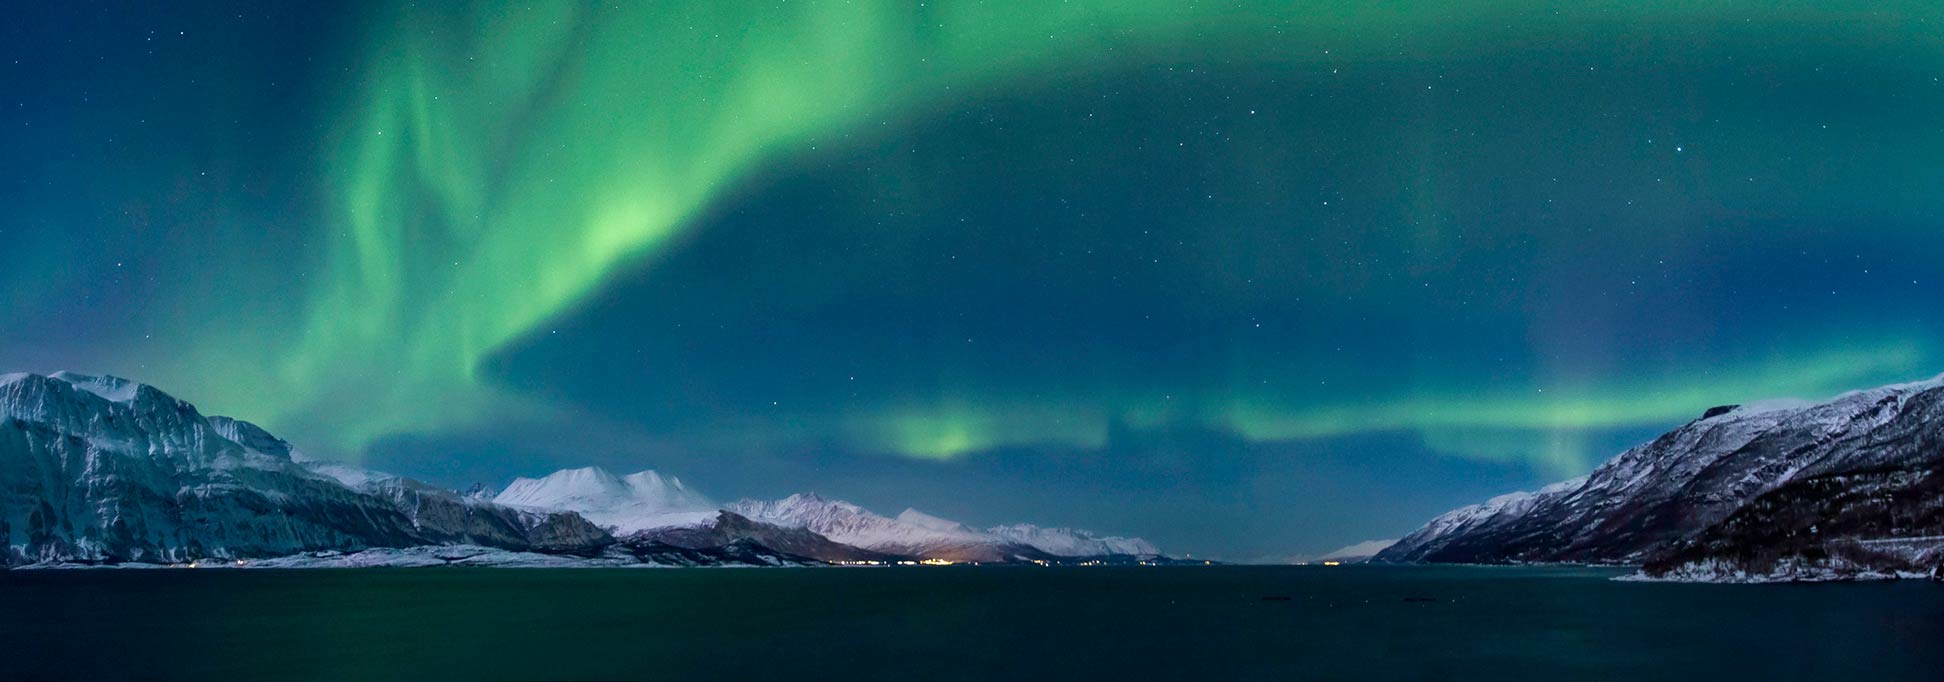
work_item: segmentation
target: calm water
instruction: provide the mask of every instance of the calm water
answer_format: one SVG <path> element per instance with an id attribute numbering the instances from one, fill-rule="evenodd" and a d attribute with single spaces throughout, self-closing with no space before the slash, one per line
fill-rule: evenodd
<path id="1" fill-rule="evenodd" d="M 897 569 L 94 571 L 0 573 L 0 679 L 748 679 L 766 675 L 802 679 L 1632 679 L 1944 679 L 1944 585 L 1926 583 L 1802 586 L 1705 586 L 1616 583 L 1601 571 L 1467 568 L 963 568 Z"/>

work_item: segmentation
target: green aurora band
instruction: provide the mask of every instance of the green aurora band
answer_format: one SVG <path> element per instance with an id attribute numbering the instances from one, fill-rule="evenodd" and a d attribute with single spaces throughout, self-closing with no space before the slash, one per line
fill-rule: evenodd
<path id="1" fill-rule="evenodd" d="M 481 362 L 571 310 L 620 270 L 648 264 L 712 205 L 763 165 L 1002 88 L 1015 79 L 1193 56 L 1295 62 L 1381 60 L 1402 44 L 1473 56 L 1515 49 L 1536 34 L 1622 25 L 1719 24 L 1741 21 L 1732 3 L 1616 2 L 1203 2 L 1108 0 L 1032 3 L 939 0 L 540 2 L 417 3 L 374 19 L 361 89 L 348 101 L 335 157 L 325 160 L 336 219 L 298 320 L 261 381 L 213 386 L 216 404 L 251 406 L 273 425 L 307 417 L 329 425 L 340 441 L 320 444 L 352 454 L 382 435 L 462 427 L 493 416 L 550 407 L 493 387 L 480 377 Z M 1661 423 L 1689 416 L 1722 395 L 1821 395 L 1876 377 L 1911 372 L 1935 358 L 1925 344 L 1889 337 L 1860 354 L 1810 348 L 1789 361 L 1717 370 L 1712 377 L 1662 376 L 1581 386 L 1568 393 L 1404 393 L 1379 404 L 1333 404 L 1241 395 L 1195 418 L 1260 440 L 1391 430 L 1417 431 L 1433 444 L 1484 457 L 1523 457 L 1560 472 L 1586 466 L 1571 436 L 1583 429 Z M 902 455 L 943 459 L 998 445 L 1046 442 L 1091 446 L 1103 443 L 1110 418 L 1137 424 L 1169 420 L 1165 406 L 1138 402 L 1091 410 L 967 399 L 843 416 L 833 435 Z M 1860 15 L 1826 3 L 1785 3 L 1768 18 L 1793 22 Z M 1892 17 L 1879 30 L 1907 30 Z"/>

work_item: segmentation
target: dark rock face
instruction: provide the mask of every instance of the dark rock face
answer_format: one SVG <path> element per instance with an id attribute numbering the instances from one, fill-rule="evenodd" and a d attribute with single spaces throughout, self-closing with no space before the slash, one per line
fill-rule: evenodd
<path id="1" fill-rule="evenodd" d="M 659 544 L 695 550 L 723 548 L 743 542 L 767 548 L 780 554 L 830 563 L 858 561 L 893 561 L 904 557 L 869 551 L 835 542 L 813 531 L 803 528 L 788 527 L 756 521 L 732 512 L 722 511 L 710 525 L 650 529 L 625 537 L 622 542 L 629 545 L 648 545 Z"/>
<path id="2" fill-rule="evenodd" d="M 1822 476 L 1794 481 L 1754 500 L 1724 521 L 1652 558 L 1642 569 L 1647 575 L 1659 577 L 1682 571 L 1705 570 L 1767 576 L 1844 577 L 1868 572 L 1932 574 L 1944 560 L 1944 469 L 1933 467 L 1923 470 L 1896 470 Z"/>
<path id="3" fill-rule="evenodd" d="M 201 415 L 196 409 L 151 387 L 109 377 L 26 375 L 0 376 L 0 565 L 42 562 L 169 563 L 208 558 L 259 558 L 307 552 L 463 543 L 521 551 L 596 552 L 613 541 L 606 533 L 573 514 L 538 514 L 475 501 L 410 480 L 371 474 L 370 483 L 353 487 L 293 459 L 289 444 L 246 422 Z"/>
<path id="4" fill-rule="evenodd" d="M 366 492 L 385 500 L 413 521 L 420 535 L 421 544 L 471 544 L 504 549 L 558 553 L 592 553 L 614 542 L 608 533 L 579 515 L 565 512 L 536 512 L 487 503 L 409 479 L 393 478 L 366 486 Z"/>
<path id="5" fill-rule="evenodd" d="M 1551 562 L 1645 564 L 1650 575 L 1680 570 L 1719 575 L 1768 574 L 1803 566 L 1848 570 L 1909 571 L 1935 565 L 1939 555 L 1920 538 L 1944 534 L 1937 521 L 1937 478 L 1944 465 L 1944 378 L 1928 382 L 1857 392 L 1820 405 L 1754 406 L 1710 410 L 1703 418 L 1614 458 L 1586 477 L 1534 493 L 1516 494 L 1445 514 L 1377 556 L 1377 561 L 1479 563 Z"/>
<path id="6" fill-rule="evenodd" d="M 750 539 L 740 539 L 721 546 L 690 548 L 645 539 L 618 545 L 618 550 L 638 562 L 662 566 L 702 567 L 707 566 L 811 566 L 825 563 L 815 559 L 779 552 Z"/>

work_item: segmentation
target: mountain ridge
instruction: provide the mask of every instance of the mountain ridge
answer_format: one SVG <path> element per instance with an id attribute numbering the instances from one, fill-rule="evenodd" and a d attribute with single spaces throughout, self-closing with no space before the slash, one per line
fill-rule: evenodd
<path id="1" fill-rule="evenodd" d="M 606 533 L 577 517 L 466 505 L 432 487 L 382 475 L 389 483 L 369 488 L 354 487 L 304 466 L 286 444 L 244 421 L 205 417 L 192 406 L 152 387 L 111 378 L 57 372 L 53 375 L 13 374 L 0 377 L 0 526 L 6 565 L 58 561 L 175 563 L 203 558 L 232 558 L 434 544 L 464 543 L 509 550 L 595 551 L 613 541 Z"/>
<path id="2" fill-rule="evenodd" d="M 804 565 L 822 563 L 892 563 L 919 559 L 1018 562 L 1074 559 L 1073 549 L 1153 549 L 1146 541 L 1022 525 L 1038 533 L 1005 538 L 910 509 L 893 520 L 853 504 L 800 494 L 776 502 L 827 510 L 854 523 L 849 532 L 881 531 L 910 540 L 887 551 L 837 542 L 803 525 L 743 516 L 680 481 L 649 469 L 619 477 L 597 467 L 567 468 L 541 478 L 521 478 L 489 496 L 482 485 L 463 493 L 412 479 L 312 457 L 252 422 L 203 413 L 153 386 L 111 376 L 59 372 L 0 374 L 0 565 L 171 564 L 261 560 L 276 566 L 432 565 Z M 1029 544 L 1036 539 L 1052 544 L 1052 553 Z"/>
<path id="3" fill-rule="evenodd" d="M 1443 514 L 1376 556 L 1379 562 L 1472 563 L 1586 563 L 1642 566 L 1642 577 L 1732 581 L 1804 580 L 1937 573 L 1944 564 L 1944 544 L 1910 539 L 1944 535 L 1944 515 L 1937 497 L 1920 493 L 1938 487 L 1944 464 L 1944 374 L 1932 379 L 1849 392 L 1823 402 L 1776 401 L 1718 408 L 1650 442 L 1623 452 L 1585 476 L 1528 493 L 1514 493 Z M 1841 532 L 1830 534 L 1831 522 L 1840 522 Z"/>

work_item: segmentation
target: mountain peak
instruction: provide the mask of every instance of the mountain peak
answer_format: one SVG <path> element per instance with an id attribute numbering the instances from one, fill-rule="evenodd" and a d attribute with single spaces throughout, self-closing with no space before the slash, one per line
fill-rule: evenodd
<path id="1" fill-rule="evenodd" d="M 976 531 L 958 522 L 930 515 L 912 508 L 907 508 L 896 517 L 897 521 L 906 524 L 933 531 L 948 533 L 960 533 L 970 535 L 978 535 Z"/>
<path id="2" fill-rule="evenodd" d="M 1739 408 L 1739 405 L 1723 405 L 1710 408 L 1704 412 L 1701 418 L 1703 420 L 1711 419 L 1720 416 L 1725 415 Z"/>
<path id="3" fill-rule="evenodd" d="M 600 467 L 590 466 L 556 471 L 540 479 L 518 478 L 492 498 L 495 503 L 520 507 L 564 510 L 578 512 L 595 523 L 627 532 L 668 525 L 685 525 L 712 517 L 717 508 L 709 498 L 688 488 L 678 479 L 648 469 L 620 478 Z"/>
<path id="4" fill-rule="evenodd" d="M 291 444 L 250 422 L 223 416 L 208 417 L 211 427 L 220 435 L 254 450 L 286 459 L 305 459 Z"/>
<path id="5" fill-rule="evenodd" d="M 58 372 L 48 375 L 20 373 L 0 376 L 0 416 L 57 437 L 15 439 L 0 450 L 0 470 L 57 473 L 8 478 L 9 495 L 0 500 L 0 528 L 32 511 L 45 517 L 42 529 L 20 546 L 0 541 L 0 566 L 36 562 L 147 563 L 280 556 L 309 551 L 396 548 L 472 543 L 519 551 L 552 548 L 582 552 L 601 549 L 613 539 L 578 517 L 530 512 L 460 502 L 456 495 L 428 492 L 415 482 L 343 465 L 293 462 L 288 443 L 245 421 L 201 415 L 193 406 L 147 385 L 115 377 Z"/>
<path id="6" fill-rule="evenodd" d="M 644 470 L 622 477 L 622 481 L 631 488 L 639 490 L 646 489 L 666 489 L 685 492 L 687 488 L 678 477 L 670 476 L 665 477 L 654 470 Z"/>
<path id="7" fill-rule="evenodd" d="M 1882 540 L 1885 527 L 1920 536 L 1930 531 L 1920 523 L 1858 514 L 1821 519 L 1819 513 L 1844 495 L 1867 496 L 1872 510 L 1896 509 L 1897 495 L 1933 500 L 1935 496 L 1896 476 L 1936 468 L 1942 458 L 1930 444 L 1944 420 L 1944 377 L 1845 393 L 1827 401 L 1769 400 L 1710 410 L 1708 415 L 1613 457 L 1585 477 L 1555 484 L 1535 492 L 1509 494 L 1443 514 L 1379 554 L 1380 560 L 1410 562 L 1505 563 L 1660 563 L 1664 571 L 1674 550 L 1689 551 L 1680 561 L 1700 561 L 1704 571 L 1750 569 L 1757 573 L 1776 569 L 1776 559 L 1745 563 L 1734 552 L 1749 549 L 1724 539 L 1758 532 L 1803 539 L 1807 558 L 1826 550 L 1815 543 Z M 1820 560 L 1803 558 L 1803 567 Z"/>
<path id="8" fill-rule="evenodd" d="M 984 532 L 1005 541 L 1028 546 L 1056 556 L 1124 555 L 1137 556 L 1160 555 L 1160 550 L 1149 541 L 1135 537 L 1101 536 L 1090 531 L 1068 528 L 1047 528 L 1025 523 L 994 526 Z"/>
<path id="9" fill-rule="evenodd" d="M 49 374 L 48 378 L 60 381 L 113 402 L 131 402 L 146 385 L 110 375 L 89 375 L 63 370 Z"/>
<path id="10" fill-rule="evenodd" d="M 823 510 L 840 510 L 851 514 L 870 513 L 852 502 L 826 497 L 814 492 L 807 493 L 796 493 L 775 502 L 764 502 L 763 504 L 784 508 L 809 508 Z M 753 500 L 745 500 L 745 503 L 758 503 Z"/>
<path id="11" fill-rule="evenodd" d="M 545 478 L 558 478 L 562 480 L 585 481 L 595 481 L 606 482 L 620 480 L 613 474 L 600 466 L 586 466 L 582 467 L 558 470 L 550 474 Z"/>

